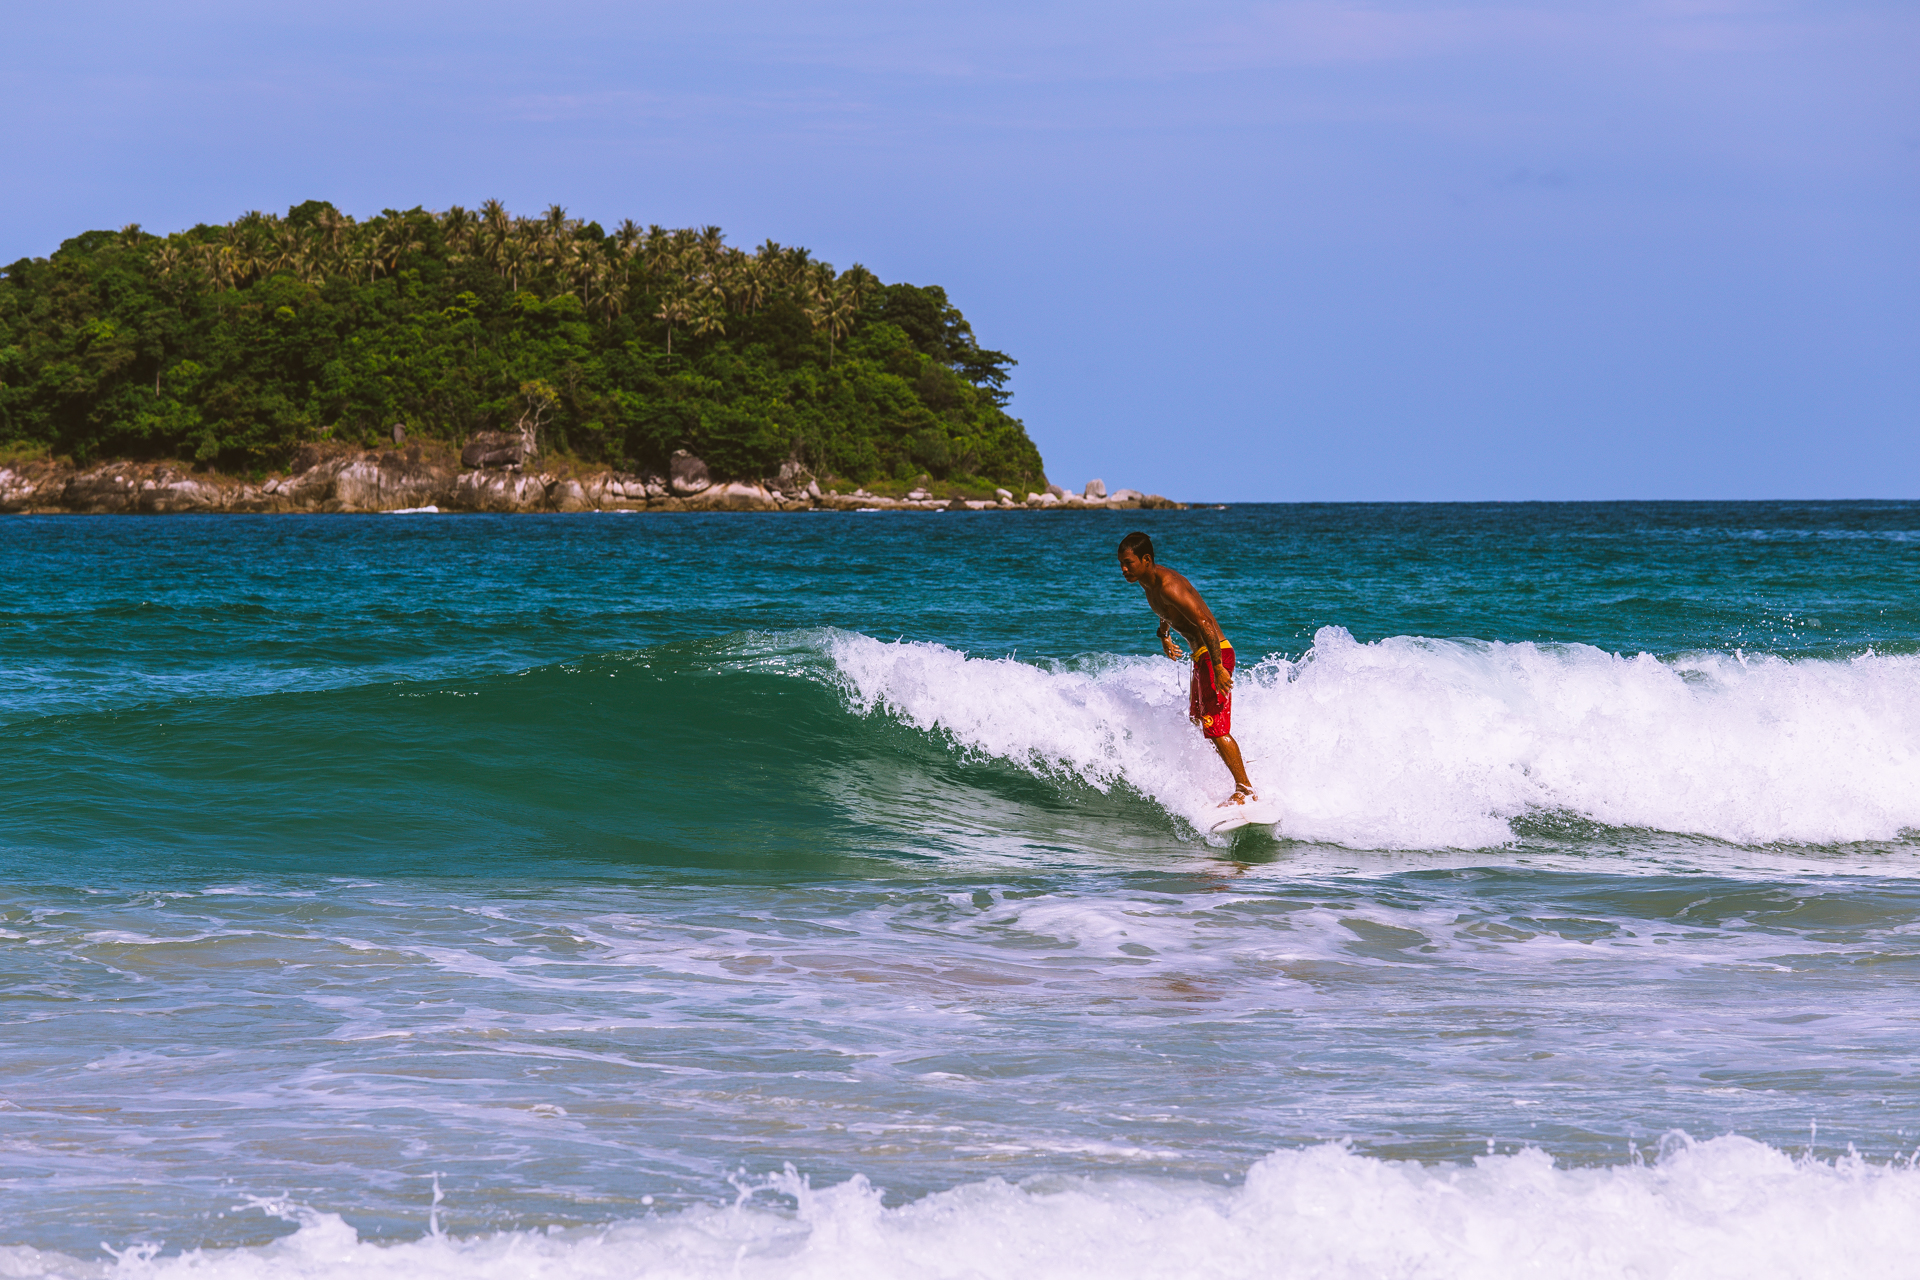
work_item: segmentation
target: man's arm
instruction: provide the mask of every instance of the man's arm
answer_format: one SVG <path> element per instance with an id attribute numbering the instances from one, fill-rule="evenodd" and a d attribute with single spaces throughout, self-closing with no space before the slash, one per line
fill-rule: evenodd
<path id="1" fill-rule="evenodd" d="M 1216 686 L 1223 694 L 1232 692 L 1232 671 L 1224 665 L 1224 637 L 1209 611 L 1204 611 L 1204 605 L 1199 621 L 1202 632 L 1208 643 L 1208 656 L 1212 666 Z"/>
<path id="2" fill-rule="evenodd" d="M 1185 613 L 1206 643 L 1216 685 L 1223 692 L 1231 692 L 1232 674 L 1225 666 L 1223 657 L 1224 637 L 1210 611 L 1196 589 L 1184 577 L 1167 593 L 1173 603 Z"/>
<path id="3" fill-rule="evenodd" d="M 1184 652 L 1171 637 L 1171 623 L 1162 617 L 1158 633 L 1158 637 L 1163 647 L 1163 652 L 1171 659 L 1177 661 L 1185 656 Z"/>
<path id="4" fill-rule="evenodd" d="M 1233 671 L 1225 665 L 1220 644 L 1221 639 L 1217 627 L 1214 630 L 1214 638 L 1209 650 L 1209 656 L 1212 664 L 1216 688 L 1223 694 L 1231 694 L 1233 682 Z"/>

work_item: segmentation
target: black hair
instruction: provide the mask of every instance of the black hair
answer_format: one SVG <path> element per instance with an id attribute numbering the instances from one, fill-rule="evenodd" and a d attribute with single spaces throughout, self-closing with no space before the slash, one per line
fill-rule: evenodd
<path id="1" fill-rule="evenodd" d="M 1119 545 L 1121 551 L 1131 551 L 1138 557 L 1150 560 L 1156 559 L 1151 538 L 1144 532 L 1136 531 L 1128 534 Z"/>

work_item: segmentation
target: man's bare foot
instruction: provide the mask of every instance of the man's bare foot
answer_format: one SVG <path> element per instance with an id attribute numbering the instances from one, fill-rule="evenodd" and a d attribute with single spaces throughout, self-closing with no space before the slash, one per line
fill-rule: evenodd
<path id="1" fill-rule="evenodd" d="M 1250 801 L 1257 801 L 1258 797 L 1250 784 L 1239 784 L 1232 795 L 1218 807 L 1224 808 L 1230 805 L 1243 805 Z"/>

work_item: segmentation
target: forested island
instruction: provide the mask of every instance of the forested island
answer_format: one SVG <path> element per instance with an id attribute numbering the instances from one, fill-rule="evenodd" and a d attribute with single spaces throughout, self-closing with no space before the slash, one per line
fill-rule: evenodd
<path id="1" fill-rule="evenodd" d="M 677 461 L 700 489 L 729 480 L 840 481 L 881 490 L 1025 494 L 1048 489 L 1039 452 L 1006 406 L 1009 356 L 983 346 L 940 287 L 882 282 L 858 264 L 843 270 L 770 240 L 749 253 L 729 245 L 718 227 L 673 230 L 624 222 L 610 232 L 551 206 L 541 218 L 514 217 L 496 201 L 435 213 L 417 208 L 358 220 L 316 200 L 278 216 L 254 211 L 232 222 L 158 237 L 136 226 L 75 236 L 49 257 L 18 260 L 0 278 L 0 464 L 63 463 L 80 471 L 113 460 L 149 464 L 145 476 L 214 473 L 265 485 L 351 454 L 402 470 L 462 458 L 465 468 L 657 477 L 664 493 Z"/>

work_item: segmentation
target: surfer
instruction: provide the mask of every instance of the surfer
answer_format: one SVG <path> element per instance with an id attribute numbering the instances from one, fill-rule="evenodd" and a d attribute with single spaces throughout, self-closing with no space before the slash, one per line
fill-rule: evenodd
<path id="1" fill-rule="evenodd" d="M 1177 630 L 1194 650 L 1188 716 L 1220 753 L 1236 784 L 1233 795 L 1222 804 L 1243 804 L 1258 798 L 1248 778 L 1240 750 L 1231 733 L 1231 699 L 1234 652 L 1200 594 L 1184 576 L 1156 563 L 1151 539 L 1144 531 L 1129 533 L 1119 544 L 1118 561 L 1125 580 L 1143 587 L 1149 607 L 1160 617 L 1159 638 L 1167 657 L 1178 662 L 1185 655 L 1169 633 Z"/>

